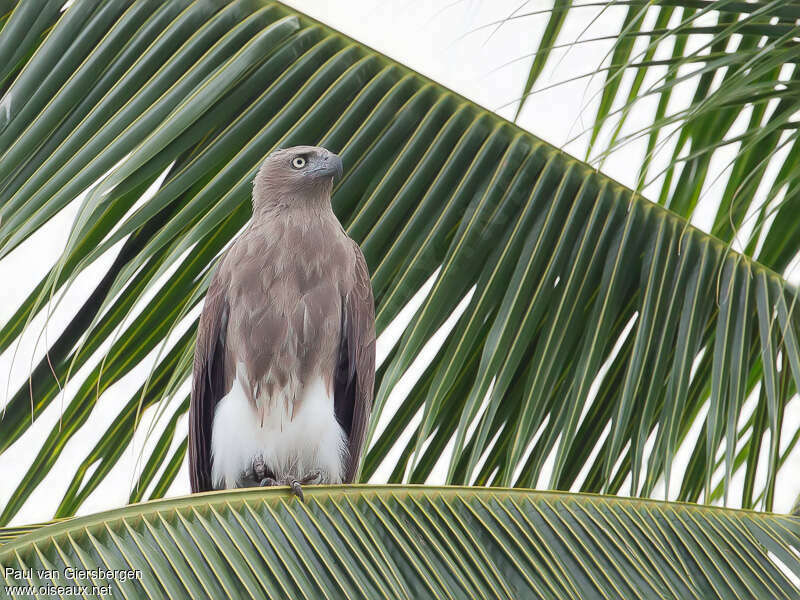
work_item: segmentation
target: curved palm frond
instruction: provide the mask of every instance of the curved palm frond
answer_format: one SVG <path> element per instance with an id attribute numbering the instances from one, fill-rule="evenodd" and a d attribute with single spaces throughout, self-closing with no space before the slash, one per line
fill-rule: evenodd
<path id="1" fill-rule="evenodd" d="M 72 376 L 79 384 L 0 515 L 0 524 L 12 520 L 92 415 L 99 397 L 141 364 L 155 364 L 146 382 L 117 399 L 118 415 L 77 468 L 56 515 L 71 516 L 119 462 L 146 408 L 153 408 L 166 423 L 129 499 L 162 496 L 178 473 L 186 450 L 181 423 L 198 307 L 218 256 L 249 217 L 251 178 L 264 156 L 277 146 L 314 142 L 341 154 L 347 170 L 335 190 L 333 207 L 349 232 L 362 246 L 373 277 L 380 333 L 422 289 L 424 299 L 379 370 L 375 417 L 361 477 L 418 482 L 438 477 L 448 482 L 630 493 L 729 503 L 732 476 L 744 472 L 746 483 L 738 503 L 771 507 L 785 457 L 795 444 L 781 429 L 783 413 L 800 380 L 796 294 L 777 274 L 546 143 L 403 66 L 275 2 L 203 0 L 163 3 L 138 0 L 113 4 L 76 2 L 57 21 L 5 92 L 10 98 L 29 98 L 0 126 L 0 258 L 8 255 L 88 186 L 63 255 L 0 331 L 0 351 L 11 352 L 33 317 L 58 306 L 59 295 L 97 258 L 116 251 L 112 266 L 6 406 L 0 429 L 0 454 L 26 434 Z M 445 340 L 405 397 L 389 401 L 441 329 Z M 60 34 L 71 18 L 97 25 L 96 41 Z M 689 449 L 689 463 L 676 467 L 672 460 L 680 447 Z M 761 455 L 768 457 L 764 483 L 755 476 Z M 71 75 L 54 68 L 58 60 L 76 64 Z M 699 437 L 689 433 L 696 420 L 704 424 Z M 49 73 L 37 87 L 31 73 Z"/>
<path id="2" fill-rule="evenodd" d="M 665 206 L 689 220 L 700 207 L 715 214 L 710 232 L 728 242 L 736 240 L 745 253 L 781 274 L 791 267 L 800 250 L 800 221 L 797 217 L 800 188 L 796 166 L 800 146 L 796 115 L 800 107 L 797 94 L 800 26 L 800 5 L 782 0 L 737 1 L 733 0 L 632 0 L 614 1 L 586 4 L 554 2 L 547 30 L 560 26 L 569 10 L 626 8 L 614 44 L 594 73 L 602 74 L 603 89 L 591 98 L 599 101 L 593 124 L 585 133 L 589 135 L 588 154 L 597 164 L 629 142 L 644 138 L 648 144 L 638 176 L 639 185 Z M 520 113 L 552 52 L 554 37 L 539 44 L 516 114 Z M 628 117 L 640 101 L 657 97 L 658 105 L 646 127 L 626 128 Z M 703 190 L 718 182 L 725 184 L 718 207 L 702 202 Z M 687 101 L 674 97 L 678 86 L 692 88 Z M 722 170 L 712 164 L 714 157 L 725 156 Z M 633 80 L 623 85 L 623 75 L 633 70 Z M 605 147 L 599 149 L 601 131 L 606 133 Z M 527 18 L 524 12 L 512 18 Z"/>
<path id="3" fill-rule="evenodd" d="M 204 598 L 273 597 L 375 597 L 590 598 L 615 597 L 706 598 L 713 597 L 794 598 L 800 591 L 795 584 L 800 576 L 800 519 L 741 511 L 590 496 L 498 489 L 347 486 L 309 489 L 306 503 L 288 499 L 282 490 L 215 493 L 143 504 L 53 524 L 12 538 L 0 547 L 6 585 L 47 587 L 49 570 L 63 574 L 54 584 L 111 586 L 113 595 L 129 598 L 180 597 Z M 67 577 L 69 567 L 101 574 L 88 581 Z M 113 578 L 102 575 L 114 570 L 125 575 Z"/>

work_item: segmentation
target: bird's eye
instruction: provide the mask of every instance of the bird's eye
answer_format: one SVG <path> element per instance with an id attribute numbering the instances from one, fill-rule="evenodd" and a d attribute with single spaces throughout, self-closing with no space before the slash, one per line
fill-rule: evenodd
<path id="1" fill-rule="evenodd" d="M 306 164 L 306 160 L 304 157 L 298 156 L 299 157 L 295 157 L 292 161 L 292 165 L 295 169 L 299 169 L 303 168 Z"/>

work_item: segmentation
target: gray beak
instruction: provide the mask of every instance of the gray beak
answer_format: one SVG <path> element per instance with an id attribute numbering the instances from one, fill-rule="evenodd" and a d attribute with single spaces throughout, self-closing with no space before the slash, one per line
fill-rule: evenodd
<path id="1" fill-rule="evenodd" d="M 332 153 L 325 158 L 323 163 L 319 168 L 314 170 L 315 174 L 319 176 L 332 176 L 338 179 L 342 178 L 343 170 L 343 166 L 341 158 L 337 155 Z"/>
<path id="2" fill-rule="evenodd" d="M 341 158 L 337 155 L 333 154 L 330 159 L 332 163 L 332 165 L 335 170 L 335 176 L 337 179 L 341 179 L 343 172 L 343 164 Z"/>

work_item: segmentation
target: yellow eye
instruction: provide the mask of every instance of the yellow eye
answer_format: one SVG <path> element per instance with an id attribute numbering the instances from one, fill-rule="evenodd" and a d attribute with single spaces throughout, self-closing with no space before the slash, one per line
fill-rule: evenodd
<path id="1" fill-rule="evenodd" d="M 295 169 L 299 169 L 303 168 L 306 164 L 306 160 L 304 157 L 298 156 L 299 157 L 295 157 L 292 161 L 292 165 Z"/>

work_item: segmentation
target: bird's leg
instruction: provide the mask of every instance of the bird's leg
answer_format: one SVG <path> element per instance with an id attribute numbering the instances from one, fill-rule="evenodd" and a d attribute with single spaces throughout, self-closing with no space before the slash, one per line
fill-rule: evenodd
<path id="1" fill-rule="evenodd" d="M 257 481 L 263 480 L 267 475 L 267 471 L 265 462 L 262 455 L 258 455 L 253 459 L 252 468 L 254 474 Z"/>
<path id="2" fill-rule="evenodd" d="M 261 481 L 265 478 L 268 473 L 263 458 L 259 456 L 254 458 L 249 467 L 242 471 L 236 483 L 236 487 L 242 488 L 258 486 Z"/>
<path id="3" fill-rule="evenodd" d="M 303 477 L 300 481 L 303 485 L 319 483 L 321 476 L 321 471 L 315 471 Z"/>
<path id="4" fill-rule="evenodd" d="M 274 477 L 271 471 L 266 466 L 263 456 L 254 457 L 252 469 L 255 477 L 255 481 L 259 482 L 259 487 L 275 486 L 280 484 Z"/>

